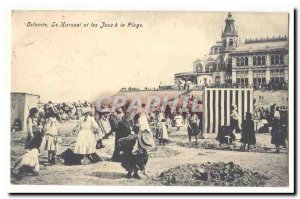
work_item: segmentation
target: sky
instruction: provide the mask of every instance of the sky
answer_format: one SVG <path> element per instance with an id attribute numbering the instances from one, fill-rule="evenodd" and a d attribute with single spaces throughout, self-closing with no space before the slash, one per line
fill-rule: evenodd
<path id="1" fill-rule="evenodd" d="M 228 12 L 107 12 L 85 11 L 13 11 L 12 15 L 11 92 L 26 92 L 40 95 L 42 102 L 52 101 L 56 102 L 84 100 L 95 100 L 97 96 L 110 93 L 115 93 L 123 87 L 156 87 L 162 82 L 166 84 L 173 84 L 174 73 L 192 71 L 194 61 L 208 54 L 210 47 L 221 38 L 221 34 Z M 288 13 L 242 13 L 232 12 L 240 39 L 271 36 L 288 35 Z M 50 27 L 53 22 L 60 24 L 61 22 L 72 23 L 83 23 L 80 28 L 68 27 Z M 49 27 L 27 27 L 28 22 L 35 23 L 46 23 Z M 99 28 L 101 23 L 113 24 L 118 23 L 116 27 Z M 140 28 L 127 27 L 128 23 L 143 24 Z M 98 27 L 91 27 L 91 23 L 98 24 Z M 126 27 L 119 27 L 122 22 Z M 89 23 L 88 27 L 82 26 Z"/>

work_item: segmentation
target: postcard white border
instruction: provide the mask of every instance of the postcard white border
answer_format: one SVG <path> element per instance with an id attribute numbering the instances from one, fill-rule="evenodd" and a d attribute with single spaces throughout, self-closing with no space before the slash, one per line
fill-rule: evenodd
<path id="1" fill-rule="evenodd" d="M 11 10 L 107 10 L 149 11 L 223 11 L 270 12 L 289 12 L 290 16 L 289 36 L 290 40 L 289 47 L 289 111 L 289 131 L 296 133 L 294 127 L 294 68 L 294 6 L 298 5 L 298 1 L 282 1 L 255 0 L 247 1 L 225 0 L 219 1 L 213 0 L 201 1 L 181 0 L 183 1 L 176 0 L 170 1 L 166 0 L 154 1 L 125 0 L 111 1 L 106 0 L 100 2 L 96 0 L 75 2 L 66 0 L 54 1 L 49 0 L 41 2 L 33 1 L 35 0 L 21 1 L 14 0 L 1 3 L 2 27 L 1 35 L 3 40 L 4 48 L 1 49 L 4 60 L 1 70 L 1 94 L 0 103 L 4 109 L 4 114 L 0 114 L 0 119 L 3 138 L 2 139 L 2 147 L 3 163 L 1 164 L 2 178 L 6 180 L 3 186 L 6 193 L 23 193 L 42 192 L 46 193 L 50 192 L 61 193 L 78 193 L 82 192 L 87 193 L 121 193 L 125 192 L 130 193 L 136 192 L 143 193 L 147 193 L 151 192 L 156 193 L 176 193 L 180 192 L 201 193 L 254 193 L 258 192 L 263 193 L 290 193 L 294 191 L 294 142 L 289 143 L 289 187 L 197 187 L 139 186 L 79 186 L 75 185 L 69 186 L 43 185 L 14 185 L 10 184 L 9 169 L 10 155 L 10 130 L 8 124 L 10 124 L 10 94 L 11 38 L 11 23 L 10 14 Z M 291 132 L 290 140 L 294 140 L 294 136 Z"/>

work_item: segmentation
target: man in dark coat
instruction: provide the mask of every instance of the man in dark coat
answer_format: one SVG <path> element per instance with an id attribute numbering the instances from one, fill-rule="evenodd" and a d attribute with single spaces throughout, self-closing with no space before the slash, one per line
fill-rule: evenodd
<path id="1" fill-rule="evenodd" d="M 249 112 L 246 113 L 246 118 L 242 123 L 242 137 L 241 141 L 244 145 L 244 150 L 246 146 L 247 143 L 248 147 L 248 152 L 250 149 L 250 145 L 254 145 L 256 144 L 256 140 L 254 128 L 254 121 L 252 119 L 252 114 Z"/>

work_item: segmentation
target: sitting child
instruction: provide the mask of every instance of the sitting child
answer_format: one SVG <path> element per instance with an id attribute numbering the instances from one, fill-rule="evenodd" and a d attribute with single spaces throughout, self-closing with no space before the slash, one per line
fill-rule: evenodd
<path id="1" fill-rule="evenodd" d="M 21 178 L 22 174 L 26 174 L 25 175 L 32 173 L 30 174 L 38 175 L 39 169 L 40 169 L 39 162 L 39 150 L 36 148 L 34 148 L 27 152 L 16 161 L 13 171 L 13 175 L 18 179 Z"/>

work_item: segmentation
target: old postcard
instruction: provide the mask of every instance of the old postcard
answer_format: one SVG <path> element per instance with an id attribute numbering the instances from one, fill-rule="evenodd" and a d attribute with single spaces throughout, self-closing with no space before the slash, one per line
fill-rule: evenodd
<path id="1" fill-rule="evenodd" d="M 290 130 L 292 123 L 289 94 L 293 68 L 290 45 L 294 42 L 290 30 L 291 12 L 242 12 L 226 10 L 221 12 L 179 11 L 38 11 L 13 10 L 11 14 L 11 121 L 10 182 L 15 191 L 25 186 L 31 186 L 26 192 L 37 192 L 36 185 L 74 185 L 85 188 L 93 185 L 97 192 L 127 192 L 115 187 L 141 187 L 137 192 L 149 191 L 178 192 L 280 192 L 293 186 L 294 178 L 293 140 L 295 132 Z"/>

